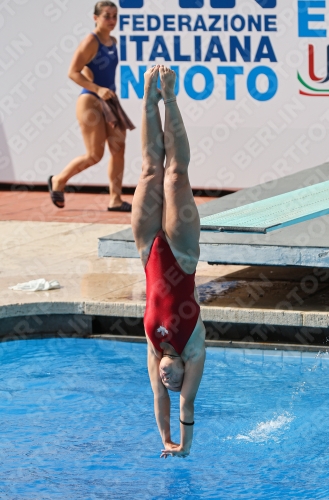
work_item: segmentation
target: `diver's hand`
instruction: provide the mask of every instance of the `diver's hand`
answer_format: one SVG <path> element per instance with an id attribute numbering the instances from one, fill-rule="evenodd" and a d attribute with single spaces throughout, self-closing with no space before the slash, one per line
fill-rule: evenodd
<path id="1" fill-rule="evenodd" d="M 107 88 L 103 87 L 99 87 L 96 93 L 101 99 L 106 100 L 113 98 L 115 96 L 115 92 Z"/>
<path id="2" fill-rule="evenodd" d="M 189 455 L 190 451 L 185 449 L 180 445 L 173 443 L 165 443 L 165 448 L 162 452 L 160 456 L 160 458 L 167 458 L 168 456 L 185 458 Z"/>

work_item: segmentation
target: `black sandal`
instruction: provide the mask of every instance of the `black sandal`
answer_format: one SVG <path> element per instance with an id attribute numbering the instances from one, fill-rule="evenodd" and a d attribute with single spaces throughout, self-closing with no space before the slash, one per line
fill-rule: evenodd
<path id="1" fill-rule="evenodd" d="M 64 208 L 65 203 L 64 196 L 64 192 L 58 191 L 53 191 L 52 186 L 52 180 L 53 176 L 50 176 L 48 179 L 48 187 L 52 202 L 58 208 Z M 58 205 L 58 203 L 63 203 L 63 205 Z"/>
<path id="2" fill-rule="evenodd" d="M 128 212 L 131 212 L 132 208 L 132 205 L 129 203 L 124 201 L 120 206 L 114 207 L 108 207 L 107 210 L 110 211 Z"/>

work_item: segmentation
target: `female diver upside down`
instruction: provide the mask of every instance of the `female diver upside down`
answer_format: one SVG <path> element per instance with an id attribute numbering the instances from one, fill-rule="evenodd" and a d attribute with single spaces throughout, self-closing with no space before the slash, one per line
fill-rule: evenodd
<path id="1" fill-rule="evenodd" d="M 154 397 L 154 408 L 156 420 L 164 446 L 161 457 L 173 456 L 186 457 L 190 452 L 193 437 L 194 403 L 202 376 L 205 358 L 205 328 L 201 318 L 195 285 L 195 272 L 199 256 L 200 221 L 188 177 L 188 168 L 190 153 L 187 135 L 174 93 L 175 73 L 164 66 L 156 66 L 146 71 L 142 120 L 142 171 L 134 197 L 132 211 L 132 227 L 136 244 L 146 273 L 146 307 L 144 319 L 145 332 L 148 344 L 148 370 Z M 168 390 L 180 391 L 180 443 L 175 443 L 171 440 L 170 421 L 170 399 Z M 165 105 L 165 121 L 163 132 L 158 106 L 162 97 Z M 160 74 L 161 90 L 157 89 L 157 81 Z"/>

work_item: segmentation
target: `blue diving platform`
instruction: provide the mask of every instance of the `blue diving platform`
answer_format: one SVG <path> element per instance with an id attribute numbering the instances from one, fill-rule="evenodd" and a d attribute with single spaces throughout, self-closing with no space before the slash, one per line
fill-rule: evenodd
<path id="1" fill-rule="evenodd" d="M 242 232 L 255 232 L 264 233 L 318 217 L 329 214 L 329 181 L 326 181 L 268 198 L 212 215 L 201 218 L 201 230 L 212 230 Z"/>
<path id="2" fill-rule="evenodd" d="M 213 200 L 198 207 L 202 225 L 200 240 L 200 260 L 216 264 L 329 267 L 329 162 L 325 164 L 249 188 L 243 189 L 235 193 Z M 131 229 L 129 228 L 99 239 L 99 257 L 138 257 Z"/>

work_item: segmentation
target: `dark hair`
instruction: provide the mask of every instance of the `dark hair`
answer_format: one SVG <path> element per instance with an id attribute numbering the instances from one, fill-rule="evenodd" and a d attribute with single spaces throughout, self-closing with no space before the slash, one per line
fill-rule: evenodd
<path id="1" fill-rule="evenodd" d="M 117 5 L 111 1 L 99 1 L 95 4 L 94 11 L 94 15 L 95 15 L 99 16 L 101 13 L 103 8 L 106 7 L 113 7 L 117 9 Z"/>

